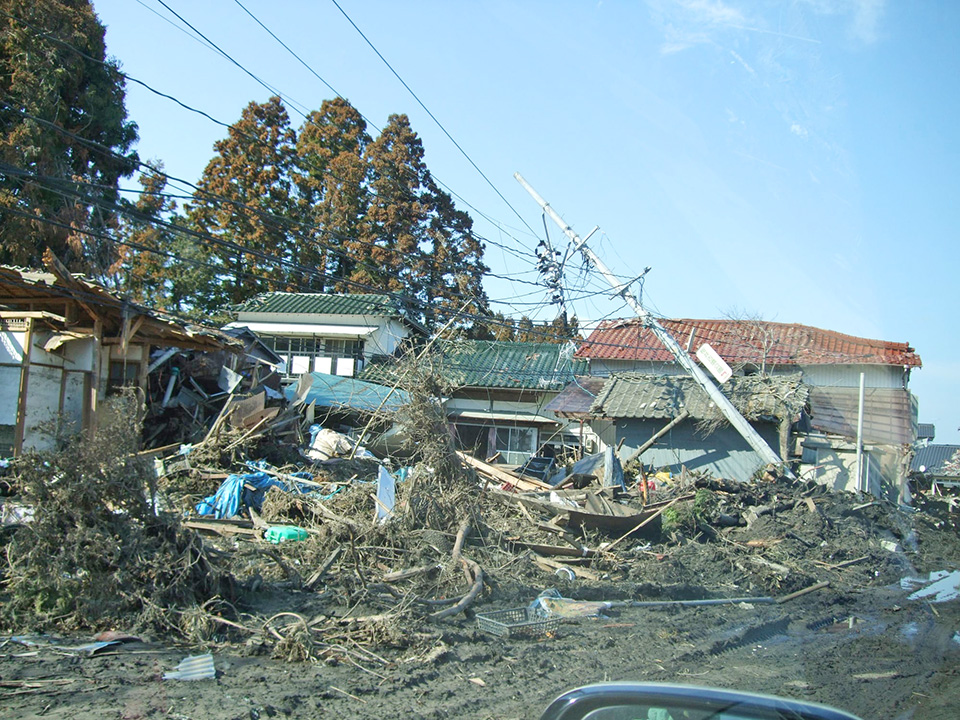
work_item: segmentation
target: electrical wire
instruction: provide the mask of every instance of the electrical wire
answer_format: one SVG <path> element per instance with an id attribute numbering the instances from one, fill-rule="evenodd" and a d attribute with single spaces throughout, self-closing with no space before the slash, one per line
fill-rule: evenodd
<path id="1" fill-rule="evenodd" d="M 330 0 L 340 12 L 397 79 L 441 130 L 476 171 L 530 231 L 532 235 L 536 237 L 536 232 L 528 225 L 526 221 L 466 152 L 399 74 L 345 11 L 336 0 Z"/>

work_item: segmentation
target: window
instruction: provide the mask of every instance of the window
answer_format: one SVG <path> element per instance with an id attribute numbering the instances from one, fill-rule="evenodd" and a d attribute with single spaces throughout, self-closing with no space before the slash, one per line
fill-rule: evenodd
<path id="1" fill-rule="evenodd" d="M 107 395 L 111 394 L 123 387 L 135 387 L 139 385 L 140 366 L 139 362 L 118 361 L 110 360 L 109 371 L 107 383 Z"/>
<path id="2" fill-rule="evenodd" d="M 496 432 L 496 449 L 507 464 L 521 464 L 537 451 L 537 429 L 530 427 L 497 427 Z"/>
<path id="3" fill-rule="evenodd" d="M 293 376 L 311 372 L 318 372 L 348 376 L 354 375 L 362 367 L 363 341 L 356 339 L 304 337 L 286 337 L 274 336 L 272 340 L 272 350 L 284 360 L 283 373 L 288 376 Z M 264 338 L 265 343 L 269 345 L 272 338 Z"/>

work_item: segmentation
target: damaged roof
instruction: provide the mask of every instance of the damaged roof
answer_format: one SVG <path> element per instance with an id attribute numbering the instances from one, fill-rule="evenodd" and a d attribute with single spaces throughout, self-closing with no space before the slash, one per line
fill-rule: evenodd
<path id="1" fill-rule="evenodd" d="M 587 368 L 586 361 L 574 358 L 574 346 L 569 343 L 560 344 L 548 343 L 460 340 L 443 343 L 439 367 L 442 377 L 452 384 L 463 387 L 508 388 L 543 390 L 559 390 L 569 383 L 575 375 L 585 373 Z"/>
<path id="2" fill-rule="evenodd" d="M 730 320 L 665 319 L 659 322 L 684 347 L 689 347 L 691 352 L 708 342 L 718 354 L 730 364 L 806 365 L 829 364 L 870 364 L 921 367 L 921 358 L 909 344 L 868 339 L 802 325 L 756 320 Z M 659 362 L 671 362 L 675 359 L 663 346 L 649 328 L 638 319 L 603 321 L 590 335 L 577 352 L 577 358 Z"/>
<path id="3" fill-rule="evenodd" d="M 587 372 L 587 361 L 574 357 L 574 345 L 570 343 L 559 344 L 551 343 L 513 342 L 457 339 L 437 341 L 432 354 L 433 369 L 446 384 L 462 388 L 495 388 L 537 390 L 560 390 L 573 380 L 574 376 Z M 361 373 L 362 379 L 392 381 L 396 373 L 396 363 L 389 360 L 368 364 Z"/>
<path id="4" fill-rule="evenodd" d="M 947 477 L 960 477 L 960 445 L 940 444 L 932 444 L 917 449 L 911 463 L 911 471 L 920 472 L 931 475 Z"/>
<path id="5" fill-rule="evenodd" d="M 636 373 L 620 373 L 611 376 L 588 410 L 591 416 L 615 419 L 623 418 L 642 419 L 673 419 L 685 409 L 694 420 L 712 420 L 722 417 L 718 409 L 706 393 L 694 379 L 685 376 Z M 797 415 L 806 404 L 809 388 L 802 382 L 799 374 L 789 376 L 769 377 L 752 376 L 732 378 L 720 388 L 747 420 L 778 418 Z"/>
<path id="6" fill-rule="evenodd" d="M 575 378 L 554 398 L 544 406 L 543 410 L 565 418 L 586 418 L 594 401 L 603 389 L 607 379 L 599 377 L 587 376 L 580 376 Z"/>
<path id="7" fill-rule="evenodd" d="M 864 411 L 863 438 L 865 442 L 872 443 L 900 445 L 913 443 L 917 436 L 917 400 L 909 391 L 901 388 L 864 388 Z M 814 387 L 809 391 L 810 427 L 823 433 L 856 439 L 859 408 L 859 387 Z"/>
<path id="8" fill-rule="evenodd" d="M 43 258 L 48 270 L 44 271 L 0 265 L 0 313 L 7 320 L 28 316 L 55 331 L 64 330 L 64 340 L 92 334 L 95 321 L 101 321 L 104 339 L 114 337 L 123 342 L 209 351 L 241 349 L 243 344 L 214 328 L 180 322 L 158 311 L 131 302 L 111 292 L 101 285 L 79 274 L 70 273 L 50 252 Z"/>
<path id="9" fill-rule="evenodd" d="M 346 377 L 314 372 L 304 376 L 311 379 L 302 400 L 307 405 L 313 403 L 317 409 L 330 409 L 374 413 L 382 410 L 387 412 L 396 411 L 410 403 L 409 395 L 404 391 L 369 382 Z M 296 398 L 298 389 L 296 385 L 286 387 L 285 396 L 291 401 Z"/>

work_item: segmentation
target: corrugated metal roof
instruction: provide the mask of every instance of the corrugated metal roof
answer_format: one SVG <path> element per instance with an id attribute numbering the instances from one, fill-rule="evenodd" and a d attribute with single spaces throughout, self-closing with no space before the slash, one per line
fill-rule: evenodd
<path id="1" fill-rule="evenodd" d="M 409 395 L 401 390 L 397 390 L 371 382 L 366 382 L 352 378 L 313 372 L 311 376 L 311 385 L 304 400 L 305 404 L 315 403 L 317 408 L 371 412 L 382 410 L 388 412 L 395 411 L 410 403 Z M 297 385 L 291 385 L 284 391 L 288 400 L 293 400 L 296 395 Z"/>
<path id="2" fill-rule="evenodd" d="M 635 373 L 624 373 L 611 376 L 590 408 L 591 415 L 608 418 L 673 419 L 685 409 L 696 420 L 720 418 L 721 414 L 707 394 L 691 377 Z M 758 376 L 732 378 L 720 388 L 748 420 L 794 415 L 804 407 L 809 389 L 801 381 L 799 375 L 762 378 Z"/>
<path id="3" fill-rule="evenodd" d="M 866 388 L 864 395 L 864 414 L 863 437 L 866 442 L 888 444 L 912 444 L 916 438 L 916 401 L 908 390 L 887 388 Z M 825 433 L 855 438 L 857 434 L 859 403 L 859 388 L 823 387 L 812 387 L 809 399 L 811 427 Z"/>
<path id="4" fill-rule="evenodd" d="M 576 378 L 561 391 L 557 396 L 544 406 L 544 412 L 552 412 L 561 417 L 585 417 L 589 415 L 589 411 L 596 397 L 602 390 L 607 378 L 584 376 Z"/>
<path id="5" fill-rule="evenodd" d="M 324 315 L 367 315 L 405 319 L 406 315 L 401 302 L 394 296 L 386 294 L 335 294 L 313 293 L 267 292 L 250 299 L 234 307 L 235 312 L 255 313 L 301 314 Z"/>
<path id="6" fill-rule="evenodd" d="M 687 347 L 693 334 L 692 353 L 703 343 L 709 343 L 729 364 L 762 363 L 781 365 L 828 364 L 874 364 L 921 367 L 921 359 L 907 343 L 889 342 L 862 338 L 802 325 L 761 321 L 675 319 L 660 322 L 682 347 Z M 605 321 L 593 331 L 577 352 L 577 357 L 584 358 L 660 362 L 672 362 L 674 358 L 638 319 Z"/>
<path id="7" fill-rule="evenodd" d="M 501 388 L 541 390 L 559 390 L 571 382 L 575 374 L 584 374 L 587 369 L 586 361 L 573 358 L 573 345 L 566 344 L 465 340 L 438 341 L 432 356 L 433 369 L 445 384 L 455 387 Z M 363 379 L 388 382 L 393 380 L 397 367 L 394 362 L 369 363 L 360 374 Z"/>
<path id="8" fill-rule="evenodd" d="M 933 440 L 935 437 L 935 425 L 930 423 L 918 423 L 918 439 L 924 439 Z"/>
<path id="9" fill-rule="evenodd" d="M 960 476 L 960 445 L 932 444 L 917 450 L 911 462 L 911 471 L 934 475 L 948 476 Z M 921 467 L 925 468 L 922 472 Z"/>

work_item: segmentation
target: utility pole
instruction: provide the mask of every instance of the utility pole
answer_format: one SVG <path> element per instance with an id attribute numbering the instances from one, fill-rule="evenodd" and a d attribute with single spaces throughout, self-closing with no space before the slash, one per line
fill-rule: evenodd
<path id="1" fill-rule="evenodd" d="M 726 418 L 761 458 L 764 463 L 784 465 L 784 472 L 790 477 L 794 477 L 781 458 L 777 455 L 704 372 L 651 314 L 645 310 L 629 289 L 629 284 L 621 284 L 603 262 L 556 212 L 525 180 L 519 173 L 514 173 L 515 178 L 568 237 L 574 245 L 575 249 L 582 253 L 587 260 L 597 268 L 614 289 L 634 311 L 643 324 L 651 330 L 664 346 L 704 390 Z"/>

